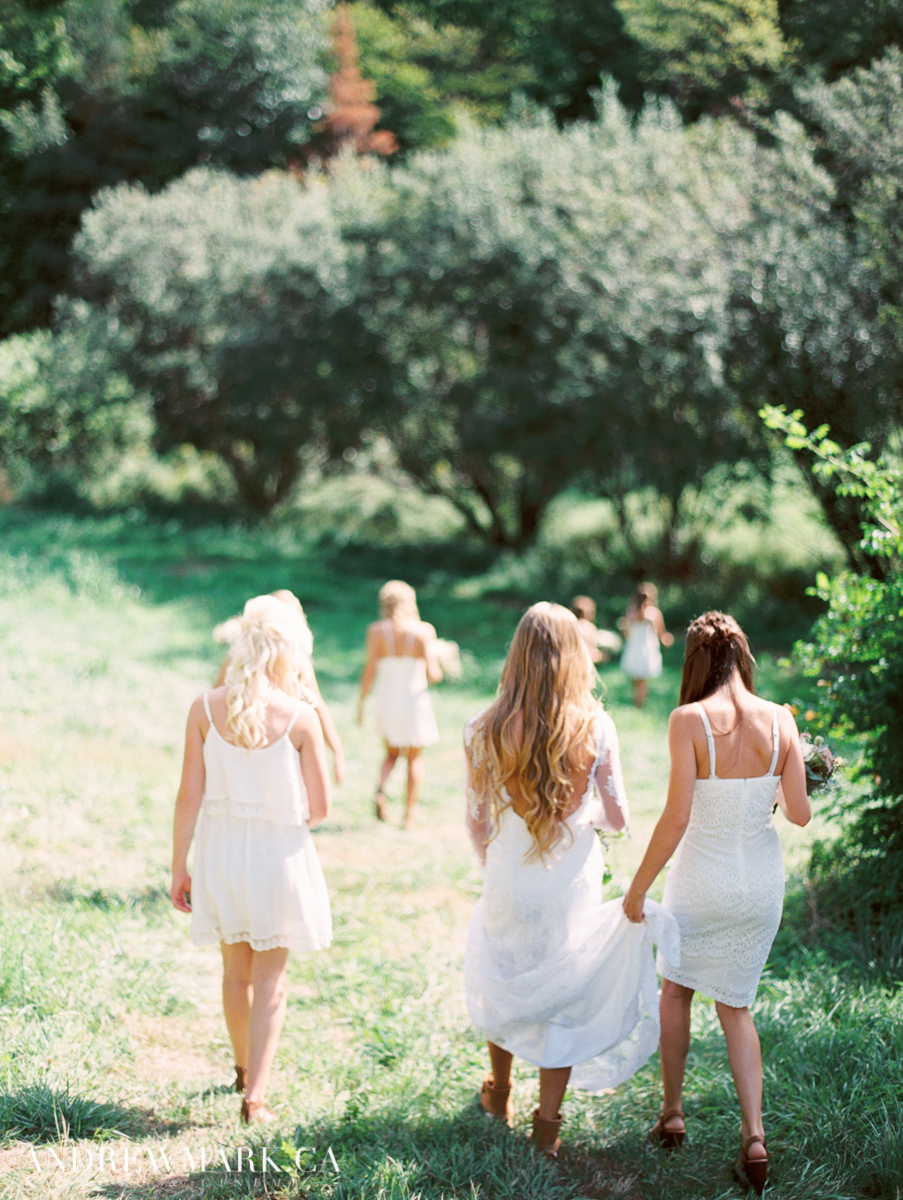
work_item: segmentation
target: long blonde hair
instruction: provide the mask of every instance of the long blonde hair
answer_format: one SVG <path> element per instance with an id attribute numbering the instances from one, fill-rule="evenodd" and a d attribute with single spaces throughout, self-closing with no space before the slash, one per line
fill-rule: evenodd
<path id="1" fill-rule="evenodd" d="M 513 780 L 528 807 L 524 820 L 533 843 L 525 861 L 535 861 L 550 853 L 568 829 L 564 815 L 573 795 L 572 775 L 594 746 L 594 722 L 601 706 L 593 694 L 597 676 L 574 615 L 561 605 L 541 601 L 526 611 L 517 628 L 502 672 L 497 699 L 480 717 L 474 731 L 474 780 L 478 793 L 489 796 L 494 827 L 498 817 L 512 802 L 504 786 Z"/>
<path id="2" fill-rule="evenodd" d="M 312 635 L 303 614 L 272 595 L 254 597 L 246 603 L 242 616 L 232 620 L 237 623 L 225 674 L 227 725 L 236 743 L 247 748 L 255 748 L 267 743 L 265 721 L 268 696 L 271 685 L 291 696 L 310 701 L 314 698 L 301 681 L 301 675 L 309 670 L 309 657 L 312 647 Z"/>

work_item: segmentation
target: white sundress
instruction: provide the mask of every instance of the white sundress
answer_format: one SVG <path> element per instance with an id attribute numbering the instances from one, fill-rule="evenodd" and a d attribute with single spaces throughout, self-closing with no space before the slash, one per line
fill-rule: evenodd
<path id="1" fill-rule="evenodd" d="M 468 1011 L 475 1026 L 492 1042 L 541 1068 L 572 1066 L 571 1085 L 595 1092 L 615 1086 L 635 1074 L 657 1047 L 659 1035 L 658 989 L 652 942 L 663 944 L 672 960 L 680 957 L 677 923 L 655 902 L 646 902 L 646 921 L 634 925 L 624 915 L 620 898 L 603 903 L 603 856 L 596 830 L 608 828 L 601 796 L 606 791 L 627 814 L 615 726 L 608 715 L 600 711 L 596 726 L 596 757 L 581 804 L 567 821 L 570 832 L 544 861 L 524 862 L 533 843 L 524 821 L 509 807 L 503 811 L 493 838 L 487 799 L 468 789 L 466 822 L 479 858 L 484 859 L 482 894 L 470 921 L 465 954 L 464 979 Z M 476 718 L 465 729 L 465 744 L 475 751 L 473 735 Z"/>
<path id="2" fill-rule="evenodd" d="M 660 948 L 658 967 L 663 977 L 732 1007 L 745 1008 L 754 1001 L 759 980 L 781 919 L 785 880 L 780 840 L 772 817 L 780 777 L 774 774 L 779 750 L 777 707 L 773 708 L 771 764 L 767 775 L 745 778 L 719 778 L 715 772 L 715 748 L 709 717 L 701 703 L 696 705 L 705 728 L 709 753 L 710 777 L 695 782 L 689 823 L 667 874 L 662 904 L 675 917 L 680 928 L 681 948 L 679 964 L 671 960 L 665 947 Z"/>
<path id="3" fill-rule="evenodd" d="M 215 730 L 206 693 L 203 702 L 210 726 L 204 742 L 205 788 L 196 834 L 192 868 L 190 936 L 197 945 L 246 942 L 256 951 L 285 947 L 296 952 L 328 948 L 332 937 L 329 897 L 311 832 L 306 824 L 310 811 L 300 768 L 300 757 L 289 736 L 301 707 L 280 737 L 263 748 L 249 749 L 228 742 Z"/>
<path id="4" fill-rule="evenodd" d="M 394 635 L 390 623 L 386 621 L 383 630 L 390 653 L 377 659 L 373 691 L 373 711 L 377 729 L 388 745 L 396 748 L 423 747 L 439 741 L 439 733 L 428 688 L 426 659 L 412 654 L 415 634 L 409 631 L 405 636 L 400 652 L 396 653 Z"/>

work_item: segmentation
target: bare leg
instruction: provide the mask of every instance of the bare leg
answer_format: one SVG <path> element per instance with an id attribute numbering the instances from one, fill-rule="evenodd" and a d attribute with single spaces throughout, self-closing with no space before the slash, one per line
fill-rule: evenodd
<path id="1" fill-rule="evenodd" d="M 491 1042 L 487 1042 L 491 1064 L 493 1085 L 498 1088 L 507 1088 L 510 1084 L 510 1075 L 513 1058 L 512 1054 Z"/>
<path id="2" fill-rule="evenodd" d="M 251 968 L 252 949 L 247 943 L 229 944 L 221 943 L 223 964 L 222 995 L 225 1020 L 233 1050 L 235 1065 L 247 1070 L 249 1058 L 249 1019 L 252 1001 Z"/>
<path id="3" fill-rule="evenodd" d="M 251 964 L 253 997 L 249 1022 L 249 1051 L 247 1085 L 247 1099 L 249 1103 L 263 1101 L 270 1071 L 284 1020 L 287 1000 L 286 973 L 288 950 L 280 947 L 272 950 L 252 952 Z"/>
<path id="4" fill-rule="evenodd" d="M 640 708 L 644 707 L 647 696 L 647 681 L 644 679 L 634 679 L 634 703 L 636 707 Z"/>
<path id="5" fill-rule="evenodd" d="M 663 1085 L 663 1096 L 662 1111 L 682 1110 L 682 1092 L 690 1041 L 690 1027 L 691 1007 L 694 991 L 663 978 L 660 1002 L 661 1032 L 660 1037 L 660 1063 Z M 665 1124 L 664 1128 L 671 1132 L 677 1132 L 685 1128 L 681 1118 L 672 1117 Z"/>
<path id="6" fill-rule="evenodd" d="M 760 1042 L 748 1008 L 736 1008 L 716 1002 L 716 1010 L 725 1036 L 730 1064 L 741 1110 L 741 1142 L 753 1135 L 764 1136 L 762 1117 L 762 1095 L 763 1079 Z M 752 1160 L 766 1157 L 767 1153 L 763 1145 L 757 1141 L 749 1148 L 748 1157 Z"/>
<path id="7" fill-rule="evenodd" d="M 408 766 L 405 827 L 410 828 L 414 826 L 413 812 L 418 801 L 424 773 L 424 766 L 420 747 L 409 747 L 407 752 Z"/>
<path id="8" fill-rule="evenodd" d="M 386 744 L 386 751 L 384 759 L 381 765 L 378 786 L 375 801 L 376 814 L 379 820 L 387 820 L 388 818 L 383 790 L 400 754 L 400 749 Z"/>
<path id="9" fill-rule="evenodd" d="M 555 1069 L 540 1068 L 540 1100 L 538 1110 L 538 1114 L 541 1119 L 549 1121 L 557 1121 L 560 1116 L 560 1109 L 567 1086 L 572 1067 L 554 1068 Z"/>

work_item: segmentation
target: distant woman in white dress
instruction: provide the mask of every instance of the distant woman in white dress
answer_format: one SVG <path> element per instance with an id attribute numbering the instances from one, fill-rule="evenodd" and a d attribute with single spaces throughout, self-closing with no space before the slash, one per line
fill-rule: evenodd
<path id="1" fill-rule="evenodd" d="M 784 887 L 782 852 L 772 813 L 778 804 L 789 821 L 803 827 L 811 817 L 798 732 L 790 711 L 753 694 L 753 661 L 745 635 L 731 616 L 711 611 L 696 619 L 688 629 L 679 706 L 672 712 L 669 725 L 671 769 L 667 800 L 642 862 L 624 900 L 624 911 L 633 922 L 643 920 L 646 891 L 674 853 L 666 881 L 662 905 L 677 917 L 682 941 L 679 965 L 660 953 L 659 967 L 662 974 L 660 1055 L 664 1094 L 662 1112 L 649 1137 L 668 1149 L 683 1143 L 685 1128 L 682 1093 L 690 1036 L 690 1004 L 696 990 L 714 999 L 725 1038 L 741 1111 L 741 1148 L 734 1175 L 761 1193 L 766 1180 L 768 1160 L 762 1118 L 762 1066 L 760 1044 L 749 1008 L 781 918 Z"/>
<path id="2" fill-rule="evenodd" d="M 361 679 L 358 722 L 362 724 L 365 701 L 372 688 L 375 723 L 386 745 L 374 802 L 376 816 L 380 821 L 389 819 L 384 789 L 400 754 L 405 753 L 408 765 L 405 818 L 405 826 L 411 829 L 424 775 L 422 748 L 436 742 L 440 738 L 427 686 L 441 681 L 443 673 L 436 654 L 437 633 L 432 625 L 420 620 L 414 589 L 402 581 L 392 579 L 382 587 L 379 594 L 381 620 L 370 625 L 367 631 L 367 658 Z"/>
<path id="3" fill-rule="evenodd" d="M 530 607 L 518 626 L 507 657 L 496 702 L 466 724 L 467 828 L 483 870 L 482 894 L 470 921 L 465 956 L 465 990 L 471 1021 L 487 1038 L 491 1069 L 479 1098 L 487 1114 L 511 1121 L 510 1076 L 513 1054 L 539 1067 L 539 1105 L 533 1115 L 532 1137 L 536 1148 L 553 1157 L 560 1146 L 561 1104 L 568 1083 L 597 1092 L 628 1079 L 654 1051 L 658 1038 L 657 985 L 651 941 L 660 939 L 674 959 L 679 959 L 675 922 L 653 904 L 643 926 L 629 923 L 618 899 L 603 903 L 604 862 L 596 830 L 623 831 L 629 819 L 614 724 L 592 693 L 596 675 L 575 616 L 563 607 L 543 602 Z"/>
<path id="4" fill-rule="evenodd" d="M 247 601 L 229 657 L 225 683 L 196 698 L 189 711 L 182 776 L 175 807 L 171 899 L 177 909 L 191 914 L 191 939 L 199 945 L 220 943 L 223 963 L 222 1001 L 236 1068 L 236 1091 L 246 1091 L 240 1112 L 244 1122 L 274 1120 L 274 1114 L 264 1105 L 264 1096 L 286 1009 L 286 967 L 289 950 L 312 951 L 328 947 L 332 935 L 329 900 L 310 828 L 329 814 L 330 794 L 322 731 L 311 694 L 306 694 L 301 681 L 309 666 L 303 662 L 304 618 L 276 598 L 263 596 Z M 196 828 L 192 873 L 186 861 Z"/>
<path id="5" fill-rule="evenodd" d="M 662 614 L 658 607 L 658 591 L 652 583 L 641 583 L 636 590 L 625 615 L 619 623 L 624 639 L 624 646 L 620 662 L 621 670 L 633 681 L 634 701 L 636 707 L 643 707 L 647 697 L 647 681 L 662 674 L 662 663 L 661 646 L 670 647 L 673 643 L 673 636 L 667 631 Z"/>

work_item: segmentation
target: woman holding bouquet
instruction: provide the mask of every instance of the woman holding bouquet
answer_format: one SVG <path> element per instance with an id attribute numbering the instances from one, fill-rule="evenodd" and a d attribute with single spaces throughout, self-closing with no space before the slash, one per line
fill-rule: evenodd
<path id="1" fill-rule="evenodd" d="M 623 902 L 628 919 L 642 922 L 645 894 L 662 868 L 677 851 L 666 881 L 662 905 L 677 918 L 681 936 L 679 967 L 658 955 L 662 977 L 660 1054 L 664 1093 L 662 1112 L 649 1137 L 667 1149 L 681 1144 L 685 1134 L 682 1093 L 690 1036 L 690 1011 L 694 990 L 713 998 L 721 1022 L 741 1110 L 741 1148 L 734 1175 L 761 1193 L 766 1180 L 768 1159 L 762 1120 L 762 1061 L 759 1041 L 749 1009 L 781 917 L 784 886 L 782 852 L 772 815 L 777 803 L 791 823 L 804 826 L 811 816 L 799 736 L 791 712 L 754 695 L 752 658 L 746 637 L 733 617 L 711 611 L 693 621 L 687 634 L 679 707 L 672 712 L 669 725 L 671 768 L 667 801 L 640 866 Z"/>

